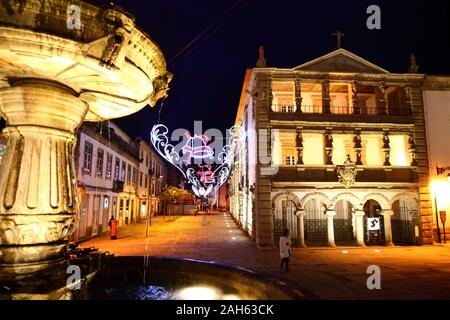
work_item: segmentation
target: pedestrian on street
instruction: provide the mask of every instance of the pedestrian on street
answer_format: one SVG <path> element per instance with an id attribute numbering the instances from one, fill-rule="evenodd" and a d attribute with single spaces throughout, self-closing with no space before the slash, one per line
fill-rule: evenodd
<path id="1" fill-rule="evenodd" d="M 282 269 L 285 264 L 285 270 L 288 271 L 289 269 L 289 264 L 290 250 L 291 242 L 290 238 L 289 231 L 288 229 L 284 229 L 282 234 L 280 237 L 279 245 L 281 261 L 281 267 Z"/>

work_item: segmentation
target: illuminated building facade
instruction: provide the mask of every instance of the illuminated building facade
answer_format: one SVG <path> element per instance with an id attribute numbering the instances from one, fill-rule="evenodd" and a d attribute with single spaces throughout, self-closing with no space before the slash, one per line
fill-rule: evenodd
<path id="1" fill-rule="evenodd" d="M 389 72 L 344 49 L 337 50 L 291 69 L 267 68 L 261 52 L 256 68 L 247 70 L 245 78 L 235 124 L 243 126 L 247 132 L 246 145 L 236 159 L 230 189 L 230 204 L 232 214 L 246 232 L 254 238 L 258 247 L 269 247 L 275 245 L 284 228 L 290 229 L 292 241 L 298 246 L 383 245 L 433 244 L 432 217 L 433 213 L 430 189 L 424 114 L 423 84 L 427 76 L 413 73 L 398 74 Z"/>

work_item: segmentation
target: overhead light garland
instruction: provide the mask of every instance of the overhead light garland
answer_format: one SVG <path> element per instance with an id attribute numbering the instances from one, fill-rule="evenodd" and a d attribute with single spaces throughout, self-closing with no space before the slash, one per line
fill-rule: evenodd
<path id="1" fill-rule="evenodd" d="M 236 154 L 238 154 L 245 141 L 245 132 L 241 126 L 234 126 L 229 129 L 227 137 L 224 139 L 225 144 L 222 148 L 212 148 L 211 140 L 205 135 L 190 135 L 187 131 L 186 137 L 183 141 L 175 146 L 171 144 L 168 136 L 169 130 L 164 124 L 157 124 L 152 128 L 151 135 L 151 141 L 154 147 L 161 156 L 167 161 L 176 167 L 181 173 L 183 177 L 191 186 L 192 190 L 196 196 L 201 198 L 206 197 L 214 190 L 216 190 L 225 183 L 231 173 L 233 160 Z M 214 145 L 217 145 L 216 137 Z M 215 154 L 217 149 L 221 150 Z"/>

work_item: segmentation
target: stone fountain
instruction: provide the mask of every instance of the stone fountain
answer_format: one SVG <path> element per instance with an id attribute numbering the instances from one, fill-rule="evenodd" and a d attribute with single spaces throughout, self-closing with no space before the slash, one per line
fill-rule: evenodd
<path id="1" fill-rule="evenodd" d="M 56 294 L 66 281 L 68 236 L 74 231 L 74 216 L 77 206 L 77 192 L 75 185 L 73 153 L 76 142 L 76 128 L 84 121 L 100 121 L 124 116 L 137 112 L 149 103 L 153 107 L 157 100 L 166 95 L 171 76 L 166 69 L 166 63 L 162 52 L 150 37 L 136 26 L 134 17 L 119 7 L 111 4 L 102 7 L 87 1 L 48 0 L 5 0 L 0 2 L 0 114 L 6 121 L 7 126 L 2 133 L 9 138 L 0 170 L 0 285 L 3 289 L 0 297 L 9 299 L 60 298 L 68 295 Z"/>

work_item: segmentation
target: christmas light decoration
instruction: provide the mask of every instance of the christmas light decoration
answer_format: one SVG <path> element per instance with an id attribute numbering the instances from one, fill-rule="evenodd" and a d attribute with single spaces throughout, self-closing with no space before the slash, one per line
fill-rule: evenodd
<path id="1" fill-rule="evenodd" d="M 233 159 L 245 142 L 245 132 L 240 126 L 234 126 L 228 130 L 228 136 L 223 140 L 225 143 L 220 152 L 215 152 L 216 148 L 210 148 L 211 141 L 206 135 L 194 135 L 186 134 L 186 139 L 175 146 L 170 143 L 168 135 L 169 131 L 167 127 L 162 124 L 157 124 L 152 128 L 151 135 L 151 141 L 154 147 L 163 158 L 174 166 L 180 171 L 184 178 L 191 186 L 192 190 L 197 197 L 207 197 L 213 190 L 217 190 L 228 178 L 231 172 Z M 210 160 L 207 164 L 203 164 L 206 160 Z M 219 138 L 215 137 L 216 143 Z"/>

